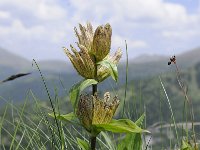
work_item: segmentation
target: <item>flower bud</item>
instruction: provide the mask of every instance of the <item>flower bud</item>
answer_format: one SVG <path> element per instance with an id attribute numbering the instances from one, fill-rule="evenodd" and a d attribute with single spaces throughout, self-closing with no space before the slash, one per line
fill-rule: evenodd
<path id="1" fill-rule="evenodd" d="M 119 100 L 117 96 L 115 96 L 111 102 L 110 98 L 110 94 L 111 93 L 107 92 L 104 95 L 104 99 L 100 99 L 97 95 L 93 96 L 92 96 L 81 94 L 80 97 L 79 104 L 78 102 L 77 116 L 82 124 L 87 130 L 87 131 L 91 132 L 92 128 L 92 125 L 99 124 L 106 124 L 110 122 L 119 104 Z"/>
<path id="2" fill-rule="evenodd" d="M 110 25 L 111 24 L 106 24 L 103 28 L 103 26 L 96 27 L 98 28 L 96 29 L 94 35 L 92 48 L 92 52 L 95 56 L 97 62 L 98 62 L 102 60 L 109 54 L 111 46 L 111 41 L 112 29 Z"/>
<path id="3" fill-rule="evenodd" d="M 65 53 L 66 53 L 72 63 L 74 67 L 81 76 L 88 79 L 93 79 L 95 75 L 95 65 L 90 56 L 87 52 L 86 48 L 84 46 L 78 45 L 81 50 L 79 53 L 72 45 L 70 45 L 72 52 L 73 50 L 74 55 L 66 48 L 64 48 Z"/>
<path id="4" fill-rule="evenodd" d="M 90 132 L 92 123 L 93 112 L 93 108 L 92 97 L 88 95 L 81 94 L 80 97 L 79 104 L 78 102 L 77 116 L 79 119 L 81 123 L 86 129 L 86 130 Z"/>
<path id="5" fill-rule="evenodd" d="M 94 33 L 93 34 L 93 29 L 92 25 L 88 22 L 86 27 L 85 27 L 80 24 L 79 23 L 80 32 L 80 34 L 75 26 L 74 30 L 76 35 L 77 36 L 79 45 L 80 45 L 86 48 L 87 52 L 90 53 L 93 41 Z"/>
<path id="6" fill-rule="evenodd" d="M 93 96 L 93 106 L 94 104 L 93 113 L 93 117 L 92 124 L 105 124 L 109 123 L 112 119 L 112 117 L 113 117 L 116 110 L 119 104 L 119 100 L 117 96 L 114 97 L 112 101 L 110 101 L 110 96 L 109 92 L 106 92 L 104 96 L 104 98 L 102 101 L 99 97 L 95 96 Z M 105 96 L 106 94 L 109 96 Z"/>

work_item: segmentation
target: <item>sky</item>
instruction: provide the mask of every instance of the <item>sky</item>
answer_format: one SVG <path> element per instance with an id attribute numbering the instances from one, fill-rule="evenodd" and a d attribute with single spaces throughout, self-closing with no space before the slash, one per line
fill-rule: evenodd
<path id="1" fill-rule="evenodd" d="M 99 25 L 105 25 L 106 23 L 110 23 L 112 27 L 112 41 L 111 54 L 119 47 L 124 51 L 123 59 L 125 59 L 125 40 L 127 40 L 129 57 L 131 59 L 144 54 L 157 55 L 172 55 L 181 53 L 194 48 L 200 47 L 200 0 L 0 0 L 0 47 L 22 56 L 30 60 L 34 59 L 39 60 L 46 60 L 50 59 L 59 60 L 64 60 L 68 59 L 64 53 L 62 47 L 64 46 L 68 48 L 70 44 L 74 45 L 77 40 L 74 34 L 74 26 L 78 27 L 78 23 L 85 25 L 88 21 L 92 23 L 95 29 Z"/>

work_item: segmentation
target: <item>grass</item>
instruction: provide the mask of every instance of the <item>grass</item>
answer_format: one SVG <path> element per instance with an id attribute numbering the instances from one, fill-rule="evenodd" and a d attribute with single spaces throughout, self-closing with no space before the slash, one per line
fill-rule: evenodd
<path id="1" fill-rule="evenodd" d="M 66 102 L 58 96 L 56 86 L 55 89 L 55 98 L 50 97 L 50 93 L 48 92 L 48 88 L 45 83 L 45 80 L 36 62 L 35 63 L 40 73 L 44 87 L 48 95 L 49 102 L 42 102 L 36 97 L 32 91 L 27 91 L 27 97 L 24 103 L 20 105 L 15 105 L 2 97 L 0 99 L 8 103 L 3 107 L 1 108 L 0 127 L 0 149 L 7 150 L 33 150 L 42 149 L 40 150 L 52 149 L 61 150 L 70 149 L 74 150 L 81 149 L 81 145 L 77 143 L 77 138 L 83 139 L 83 143 L 88 142 L 89 136 L 83 129 L 69 124 L 68 122 L 64 123 L 57 119 L 53 119 L 48 116 L 49 112 L 57 113 L 66 112 Z M 162 79 L 159 77 L 160 82 L 162 89 L 160 92 L 159 110 L 159 115 L 161 124 L 156 127 L 160 130 L 156 137 L 154 132 L 150 135 L 142 135 L 143 143 L 142 149 L 154 150 L 167 149 L 180 149 L 184 140 L 186 147 L 192 143 L 193 147 L 191 150 L 195 150 L 196 144 L 198 140 L 195 135 L 200 135 L 195 132 L 194 123 L 194 114 L 191 102 L 187 95 L 187 92 L 183 91 L 184 96 L 187 100 L 183 101 L 184 107 L 182 113 L 184 123 L 186 123 L 186 128 L 178 126 L 174 113 L 173 106 Z M 142 91 L 140 88 L 140 93 L 138 97 L 135 97 L 134 85 L 131 89 L 128 89 L 128 78 L 126 74 L 126 80 L 124 97 L 124 102 L 121 108 L 123 116 L 127 118 L 131 118 L 135 120 L 149 107 L 143 99 Z M 117 145 L 124 136 L 124 134 L 118 135 L 111 133 L 103 132 L 97 139 L 97 149 L 104 150 L 108 149 L 113 150 L 117 149 Z M 167 103 L 166 107 L 170 110 L 170 121 L 164 123 L 163 116 L 162 103 Z M 165 142 L 161 141 L 161 144 L 153 145 L 151 143 L 154 138 L 163 139 L 163 136 L 167 136 L 168 133 L 175 133 L 175 140 L 172 138 L 165 138 Z M 192 126 L 192 130 L 188 130 L 188 123 L 190 119 Z M 169 131 L 165 132 L 166 129 L 165 124 L 169 124 Z M 126 101 L 127 96 L 131 97 L 133 101 Z M 178 75 L 179 86 L 180 84 L 181 76 Z M 148 127 L 145 120 L 143 127 Z M 190 148 L 186 149 L 183 146 L 181 150 L 190 150 Z M 128 64 L 127 62 L 126 72 L 128 75 Z M 190 113 L 191 118 L 188 118 L 188 113 Z M 35 100 L 30 102 L 29 99 Z M 181 85 L 182 91 L 184 89 Z"/>

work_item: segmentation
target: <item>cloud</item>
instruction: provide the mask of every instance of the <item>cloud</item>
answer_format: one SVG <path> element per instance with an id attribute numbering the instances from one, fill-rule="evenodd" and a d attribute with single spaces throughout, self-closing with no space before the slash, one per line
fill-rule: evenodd
<path id="1" fill-rule="evenodd" d="M 125 39 L 127 44 L 128 42 L 128 46 L 131 48 L 136 48 L 138 49 L 147 47 L 148 45 L 145 41 L 139 40 L 128 39 L 124 37 L 118 36 L 113 36 L 112 39 L 112 45 L 118 46 L 117 45 L 122 47 L 123 46 L 125 45 Z"/>
<path id="2" fill-rule="evenodd" d="M 9 26 L 0 27 L 0 33 L 4 36 L 15 36 L 17 35 L 19 37 L 25 38 L 25 37 L 40 38 L 40 35 L 46 30 L 41 26 L 35 26 L 30 28 L 26 28 L 21 21 L 16 19 L 17 20 L 13 20 L 12 24 Z"/>
<path id="3" fill-rule="evenodd" d="M 174 43 L 173 47 L 179 47 L 180 41 L 188 40 L 188 43 L 191 47 L 198 44 L 194 44 L 194 38 L 200 38 L 200 13 L 196 11 L 189 13 L 186 7 L 178 3 L 174 3 L 161 0 L 150 0 L 146 1 L 138 0 L 109 0 L 111 1 L 103 0 L 95 0 L 91 1 L 87 0 L 70 0 L 66 1 L 58 0 L 14 0 L 0 0 L 0 19 L 2 20 L 0 23 L 0 39 L 4 45 L 0 45 L 8 49 L 13 49 L 23 55 L 29 57 L 29 53 L 24 50 L 29 49 L 29 51 L 40 52 L 40 58 L 47 58 L 57 57 L 52 53 L 59 51 L 56 49 L 64 46 L 68 46 L 71 42 L 72 44 L 76 41 L 73 29 L 73 27 L 81 23 L 85 24 L 86 21 L 91 21 L 95 27 L 108 22 L 111 24 L 113 29 L 112 44 L 113 49 L 120 47 L 124 47 L 124 40 L 127 40 L 128 46 L 131 49 L 138 49 L 137 54 L 143 53 L 150 49 L 152 53 L 160 53 L 159 49 L 164 49 L 171 39 L 173 39 Z M 37 50 L 34 49 L 37 45 Z"/>
<path id="4" fill-rule="evenodd" d="M 177 30 L 163 31 L 162 33 L 164 37 L 169 38 L 175 40 L 173 39 L 186 40 L 193 38 L 197 36 L 200 36 L 200 31 L 198 30 L 186 29 L 188 30 Z"/>
<path id="5" fill-rule="evenodd" d="M 86 0 L 83 7 L 81 4 L 83 1 L 81 0 L 75 1 L 71 0 L 70 3 L 75 10 L 74 17 L 77 20 L 85 20 L 89 17 L 97 23 L 101 23 L 106 20 L 112 24 L 116 28 L 118 33 L 123 34 L 123 30 L 125 29 L 129 31 L 138 32 L 135 30 L 151 30 L 156 32 L 163 38 L 168 38 L 169 35 L 178 38 L 180 37 L 176 35 L 180 35 L 186 37 L 190 34 L 190 36 L 195 35 L 190 32 L 197 32 L 200 30 L 200 27 L 193 28 L 195 26 L 199 26 L 200 20 L 200 13 L 196 12 L 196 13 L 191 14 L 187 11 L 186 7 L 180 4 L 176 3 L 167 2 L 163 0 L 150 0 L 146 1 L 134 0 L 119 0 L 103 1 L 99 2 L 94 0 L 95 1 L 90 1 Z M 127 34 L 122 36 L 128 36 L 130 39 L 130 32 Z M 177 28 L 182 29 L 177 31 Z M 191 31 L 191 27 L 194 30 Z M 181 34 L 185 32 L 187 34 Z M 174 32 L 177 33 L 170 34 Z"/>
<path id="6" fill-rule="evenodd" d="M 119 21 L 123 18 L 123 20 L 132 21 L 140 21 L 145 19 L 149 21 L 150 22 L 155 22 L 159 23 L 163 25 L 171 25 L 184 24 L 192 20 L 185 7 L 179 4 L 172 3 L 166 2 L 162 0 L 150 0 L 146 1 L 134 0 L 117 0 L 105 1 L 105 0 L 100 2 L 97 0 L 92 1 L 84 0 L 86 1 L 80 0 L 71 0 L 70 3 L 76 11 L 75 16 L 80 16 L 80 18 L 82 17 L 91 16 L 95 18 L 99 18 L 96 20 L 100 20 L 105 17 L 110 19 L 113 18 Z M 84 5 L 80 5 L 83 3 L 84 1 Z"/>
<path id="7" fill-rule="evenodd" d="M 6 19 L 10 18 L 10 13 L 6 11 L 0 11 L 0 18 L 2 19 Z"/>
<path id="8" fill-rule="evenodd" d="M 5 48 L 9 50 L 29 58 L 29 59 L 36 58 L 42 59 L 54 58 L 56 52 L 62 52 L 61 48 L 64 44 L 64 40 L 66 39 L 66 35 L 68 32 L 71 34 L 69 30 L 73 29 L 73 26 L 67 22 L 67 11 L 60 4 L 53 0 L 32 0 L 28 1 L 24 0 L 14 0 L 16 1 L 8 0 L 0 0 L 0 9 L 3 11 L 0 11 L 0 20 L 3 16 L 4 19 L 0 22 L 0 40 L 2 41 L 0 46 Z M 57 57 L 54 59 L 59 59 L 60 55 Z"/>
<path id="9" fill-rule="evenodd" d="M 25 13 L 24 16 L 27 13 L 32 14 L 34 18 L 35 17 L 44 20 L 54 20 L 63 19 L 65 16 L 66 11 L 55 1 L 51 0 L 28 0 L 30 1 L 24 0 L 14 0 L 16 1 L 8 0 L 1 0 L 0 3 L 0 5 L 5 7 L 12 8 L 13 8 L 12 10 L 8 9 L 13 13 L 17 12 L 15 11 L 20 11 Z"/>

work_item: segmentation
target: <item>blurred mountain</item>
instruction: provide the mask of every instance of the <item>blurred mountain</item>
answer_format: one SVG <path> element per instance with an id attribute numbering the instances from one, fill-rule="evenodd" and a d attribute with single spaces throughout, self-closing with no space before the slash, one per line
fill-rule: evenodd
<path id="1" fill-rule="evenodd" d="M 27 69 L 29 65 L 28 66 L 29 62 L 29 61 L 24 58 L 17 55 L 13 54 L 8 51 L 7 51 L 4 49 L 0 48 L 0 80 L 5 79 L 3 78 L 9 77 L 7 76 L 13 73 L 19 72 L 20 70 L 22 71 Z"/>
<path id="2" fill-rule="evenodd" d="M 185 52 L 179 55 L 178 54 L 177 60 L 181 67 L 182 66 L 189 67 L 195 64 L 200 61 L 200 48 L 198 48 L 188 51 Z"/>
<path id="3" fill-rule="evenodd" d="M 129 60 L 128 74 L 128 86 L 127 90 L 125 111 L 127 111 L 132 120 L 136 120 L 144 112 L 146 112 L 145 123 L 153 138 L 155 145 L 161 145 L 164 147 L 168 147 L 169 143 L 166 135 L 164 133 L 164 138 L 160 138 L 160 133 L 164 131 L 155 132 L 154 125 L 162 123 L 171 123 L 171 109 L 173 111 L 175 119 L 177 123 L 183 121 L 183 113 L 185 106 L 185 98 L 178 83 L 176 75 L 175 66 L 173 65 L 167 66 L 170 57 L 154 55 L 145 55 L 138 57 L 134 60 Z M 48 98 L 40 75 L 35 65 L 32 66 L 32 62 L 21 57 L 8 52 L 6 50 L 0 49 L 0 80 L 2 80 L 13 74 L 16 74 L 20 72 L 30 72 L 32 74 L 0 85 L 0 106 L 6 102 L 4 101 L 22 102 L 24 99 L 33 100 L 32 92 L 34 94 L 34 98 L 40 100 L 47 100 Z M 55 61 L 41 61 L 37 62 L 44 77 L 48 88 L 53 100 L 58 96 L 60 101 L 59 102 L 63 112 L 68 112 L 72 109 L 67 100 L 68 100 L 67 96 L 69 88 L 75 83 L 81 80 L 81 79 L 69 63 L 62 61 Z M 189 99 L 192 100 L 195 119 L 194 121 L 200 121 L 200 111 L 199 107 L 200 103 L 200 48 L 198 48 L 181 54 L 176 56 L 178 65 L 180 70 L 181 81 L 187 89 Z M 103 92 L 107 89 L 114 89 L 115 93 L 117 93 L 121 102 L 118 112 L 123 105 L 125 87 L 124 86 L 126 74 L 126 62 L 121 62 L 119 66 L 119 82 L 116 86 L 113 81 L 109 79 L 102 86 L 102 82 L 99 86 Z M 162 81 L 167 93 L 163 90 L 158 76 L 161 76 Z M 29 108 L 26 108 L 30 111 L 34 108 L 34 104 L 29 102 Z M 40 101 L 40 103 L 44 103 L 44 106 L 49 106 L 49 101 Z M 169 110 L 169 104 L 166 97 L 166 93 L 171 104 L 171 108 Z M 198 134 L 200 129 L 195 128 Z M 188 121 L 190 120 L 190 116 L 188 114 Z M 189 105 L 186 109 L 190 110 Z M 155 139 L 159 136 L 159 140 Z M 171 142 L 173 139 L 169 138 Z M 5 109 L 1 109 L 2 112 Z M 30 117 L 34 117 L 32 114 Z"/>
<path id="4" fill-rule="evenodd" d="M 28 66 L 29 61 L 22 57 L 14 54 L 4 49 L 0 48 L 0 67 L 1 65 L 0 69 L 2 70 L 2 67 L 7 67 L 9 70 L 10 68 L 18 70 L 17 69 L 27 68 Z"/>
<path id="5" fill-rule="evenodd" d="M 54 60 L 51 60 L 47 61 L 39 61 L 38 63 L 40 67 L 44 70 L 51 72 L 64 73 L 72 73 L 73 71 L 72 65 L 69 64 L 69 63 L 62 61 Z"/>
<path id="6" fill-rule="evenodd" d="M 161 145 L 164 147 L 169 147 L 169 140 L 176 140 L 176 134 L 173 129 L 172 136 L 166 136 L 171 130 L 172 118 L 172 110 L 176 123 L 185 122 L 189 122 L 192 120 L 190 114 L 193 108 L 194 122 L 198 122 L 200 119 L 200 108 L 199 110 L 200 102 L 200 59 L 196 64 L 186 69 L 180 70 L 180 76 L 179 80 L 184 87 L 183 89 L 187 89 L 187 95 L 189 99 L 189 104 L 186 99 L 184 94 L 177 80 L 177 74 L 176 69 L 174 65 L 169 66 L 173 72 L 167 72 L 161 75 L 160 74 L 160 79 L 157 75 L 152 77 L 136 80 L 136 79 L 129 82 L 126 92 L 126 101 L 125 112 L 126 110 L 128 115 L 132 120 L 136 120 L 145 112 L 146 115 L 145 120 L 145 125 L 149 128 L 147 128 L 153 138 L 153 149 L 155 149 L 155 146 Z M 122 100 L 120 104 L 121 111 L 123 104 L 125 87 L 121 86 L 115 93 L 119 94 L 119 99 Z M 195 134 L 200 132 L 199 126 L 195 126 Z M 163 126 L 169 123 L 169 127 L 164 129 Z M 188 126 L 187 129 L 190 133 L 193 130 Z M 161 84 L 161 80 L 165 89 L 165 91 Z M 200 139 L 200 136 L 197 136 L 197 139 Z M 156 126 L 160 126 L 159 130 Z M 179 128 L 181 131 L 182 127 Z M 158 149 L 161 150 L 160 146 Z M 162 132 L 163 136 L 160 133 Z M 192 102 L 192 108 L 191 104 Z"/>
<path id="7" fill-rule="evenodd" d="M 22 77 L 18 79 L 4 83 L 0 83 L 0 104 L 4 103 L 3 101 L 5 100 L 12 101 L 16 102 L 24 100 L 26 97 L 28 92 L 33 92 L 38 98 L 42 99 L 46 99 L 47 95 L 44 86 L 42 82 L 42 79 L 36 66 L 33 62 L 26 59 L 17 55 L 13 54 L 9 52 L 4 49 L 0 49 L 0 81 L 1 81 L 12 75 L 20 73 L 26 73 L 31 72 L 31 74 L 27 76 Z M 72 85 L 79 80 L 79 78 L 76 73 L 72 68 L 69 63 L 67 64 L 66 62 L 62 61 L 56 61 L 52 60 L 54 61 L 38 61 L 37 63 L 44 77 L 50 92 L 50 93 L 54 93 L 55 89 L 57 88 L 59 89 L 57 94 L 62 95 L 64 95 L 71 85 Z"/>
<path id="8" fill-rule="evenodd" d="M 127 94 L 126 102 L 131 104 L 134 108 L 139 109 L 142 105 L 142 110 L 146 104 L 146 108 L 147 116 L 147 123 L 150 125 L 156 122 L 159 122 L 160 112 L 162 109 L 163 117 L 168 119 L 162 121 L 170 121 L 171 117 L 171 113 L 169 107 L 166 96 L 162 87 L 159 77 L 157 75 L 155 76 L 138 80 L 134 79 L 128 83 Z M 184 70 L 180 70 L 180 77 L 181 77 L 180 81 L 184 88 L 187 88 L 187 92 L 188 96 L 192 101 L 194 108 L 195 115 L 195 119 L 200 120 L 199 112 L 200 114 L 199 104 L 200 106 L 200 91 L 199 93 L 200 87 L 200 59 L 199 62 L 192 66 Z M 173 111 L 176 117 L 175 117 L 177 121 L 181 121 L 182 117 L 182 111 L 179 111 L 184 108 L 184 104 L 185 98 L 183 92 L 181 89 L 177 80 L 177 73 L 175 70 L 175 66 L 170 66 L 172 72 L 168 72 L 160 75 L 161 78 L 166 90 L 166 92 L 173 108 Z M 124 86 L 121 86 L 118 90 L 118 95 L 122 95 L 120 99 L 123 99 L 124 93 Z"/>
<path id="9" fill-rule="evenodd" d="M 39 99 L 47 99 L 47 95 L 38 70 L 34 63 L 32 67 L 32 62 L 25 59 L 19 56 L 13 54 L 3 49 L 0 49 L 0 80 L 3 80 L 9 76 L 14 74 L 21 73 L 31 72 L 31 75 L 20 78 L 13 81 L 2 84 L 0 84 L 0 95 L 7 100 L 21 101 L 25 99 L 27 95 L 27 92 L 31 90 Z M 51 94 L 54 96 L 56 90 L 59 96 L 67 95 L 70 87 L 75 83 L 81 80 L 81 77 L 78 76 L 76 71 L 73 69 L 71 64 L 67 60 L 66 62 L 62 61 L 48 60 L 50 61 L 41 61 L 37 62 L 43 75 L 45 79 Z M 133 80 L 142 80 L 162 74 L 174 71 L 167 65 L 169 58 L 165 56 L 149 55 L 145 55 L 129 61 L 128 74 L 128 78 L 129 82 Z M 177 56 L 177 61 L 180 69 L 186 70 L 191 67 L 195 65 L 200 59 L 200 48 L 198 48 L 187 52 Z M 126 67 L 125 62 L 121 62 L 118 69 L 119 71 L 119 82 L 117 86 L 121 86 L 125 83 L 126 71 Z M 113 81 L 108 79 L 108 82 L 99 85 L 104 90 L 116 87 Z M 0 98 L 0 103 L 2 101 Z"/>
<path id="10" fill-rule="evenodd" d="M 165 73 L 167 72 L 171 72 L 173 70 L 167 65 L 169 60 L 169 59 L 171 56 L 166 57 L 168 56 L 150 55 L 142 55 L 140 60 L 140 57 L 138 57 L 134 60 L 130 60 L 129 63 L 129 76 L 130 80 L 135 79 L 140 79 L 152 77 L 152 76 Z M 183 53 L 176 56 L 177 63 L 179 67 L 181 70 L 185 70 L 193 66 L 200 61 L 200 48 L 196 48 L 196 49 L 189 50 Z M 123 73 L 126 72 L 125 63 L 124 63 L 120 65 L 119 71 L 121 71 L 121 74 L 125 74 Z M 123 77 L 126 77 L 122 75 L 122 80 L 126 79 Z"/>
<path id="11" fill-rule="evenodd" d="M 161 61 L 167 58 L 165 57 L 167 56 L 157 55 L 153 54 L 155 55 L 146 54 L 142 54 L 144 55 L 141 55 L 132 60 L 132 63 L 141 63 L 156 62 Z"/>

